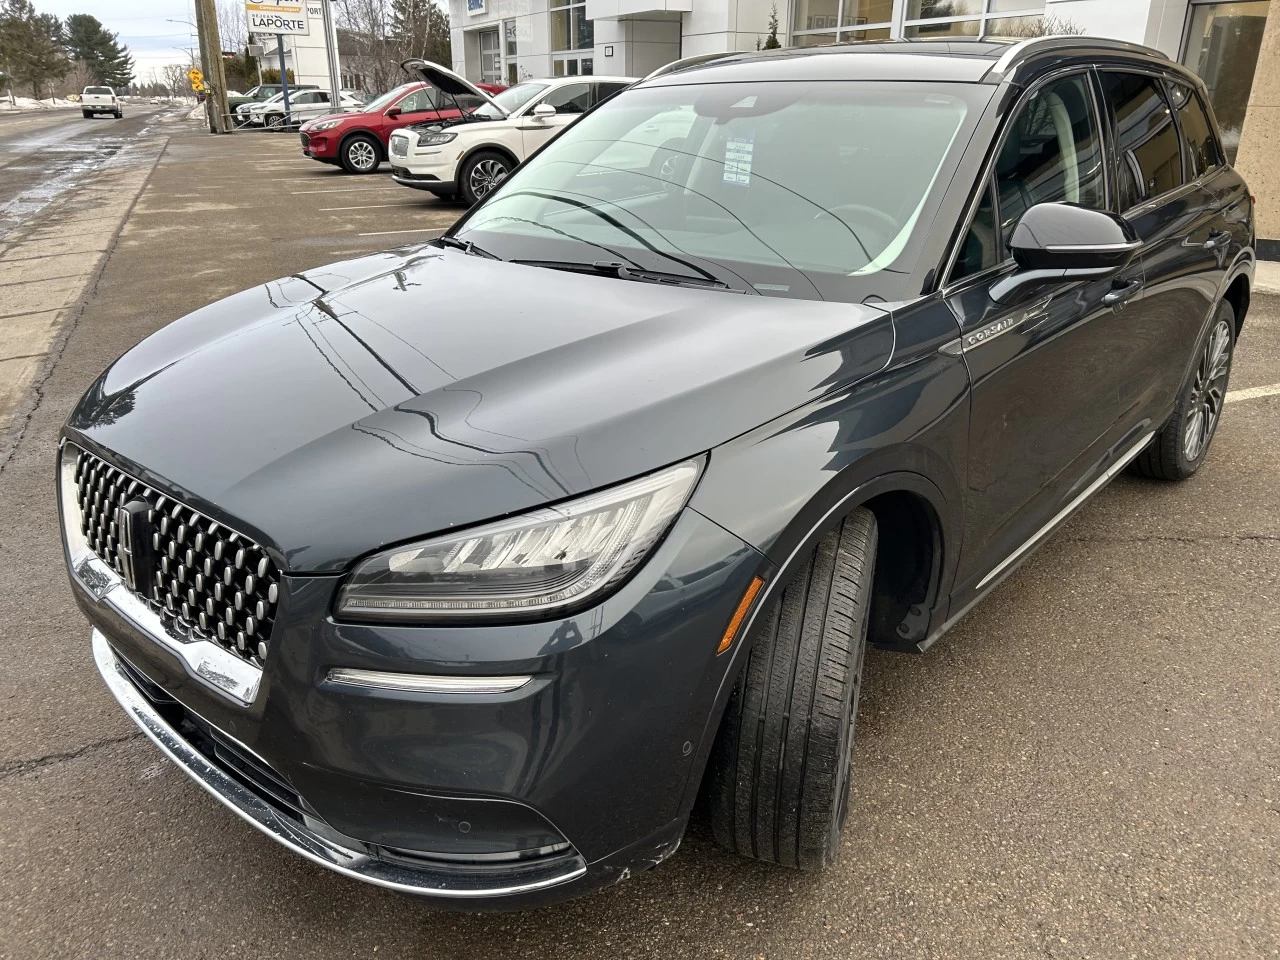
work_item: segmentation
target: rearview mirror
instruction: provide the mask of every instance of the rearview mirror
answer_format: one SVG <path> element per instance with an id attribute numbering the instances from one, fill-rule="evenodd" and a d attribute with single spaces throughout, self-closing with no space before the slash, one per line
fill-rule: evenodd
<path id="1" fill-rule="evenodd" d="M 546 103 L 540 103 L 533 108 L 532 113 L 533 117 L 540 119 L 546 119 L 554 116 L 558 113 L 555 107 Z"/>
<path id="2" fill-rule="evenodd" d="M 397 105 L 388 108 L 385 112 L 385 116 L 390 118 L 400 116 L 402 113 L 402 108 Z"/>
<path id="3" fill-rule="evenodd" d="M 1008 245 L 1019 270 L 993 284 L 989 295 L 997 303 L 1012 303 L 1051 282 L 1103 278 L 1121 270 L 1130 262 L 1141 244 L 1126 221 L 1111 213 L 1060 203 L 1042 203 L 1033 206 L 1024 213 L 1011 235 Z"/>

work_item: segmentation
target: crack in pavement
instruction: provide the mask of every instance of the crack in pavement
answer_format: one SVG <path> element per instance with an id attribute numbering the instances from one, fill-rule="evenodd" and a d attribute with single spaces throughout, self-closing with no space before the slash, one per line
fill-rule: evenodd
<path id="1" fill-rule="evenodd" d="M 112 746 L 132 741 L 144 736 L 141 730 L 129 734 L 90 743 L 71 751 L 49 754 L 39 757 L 17 761 L 0 767 L 0 783 L 12 777 L 17 777 L 50 766 L 73 760 L 106 747 Z"/>

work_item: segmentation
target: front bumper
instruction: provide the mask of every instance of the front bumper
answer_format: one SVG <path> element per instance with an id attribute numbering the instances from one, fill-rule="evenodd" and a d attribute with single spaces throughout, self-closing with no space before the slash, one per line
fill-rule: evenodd
<path id="1" fill-rule="evenodd" d="M 340 577 L 284 576 L 272 648 L 253 693 L 240 703 L 199 662 L 147 628 L 124 585 L 87 585 L 72 575 L 77 601 L 95 627 L 94 654 L 113 694 L 154 741 L 223 803 L 275 839 L 313 861 L 359 879 L 470 908 L 521 908 L 576 896 L 657 864 L 678 847 L 719 715 L 731 686 L 730 658 L 713 652 L 751 578 L 764 570 L 760 554 L 688 508 L 652 557 L 615 595 L 575 616 L 535 624 L 417 627 L 340 624 L 329 615 Z M 533 675 L 534 682 L 502 694 L 426 694 L 353 687 L 327 679 L 332 667 L 397 673 L 474 676 Z M 182 733 L 193 723 L 234 746 L 268 772 L 267 794 L 208 758 Z M 272 782 L 297 799 L 282 806 L 270 795 Z M 191 717 L 165 720 L 165 711 L 180 709 Z"/>

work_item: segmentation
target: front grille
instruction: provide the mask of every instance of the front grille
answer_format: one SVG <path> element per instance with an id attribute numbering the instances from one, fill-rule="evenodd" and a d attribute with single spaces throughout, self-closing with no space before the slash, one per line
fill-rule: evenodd
<path id="1" fill-rule="evenodd" d="M 310 138 L 309 134 L 305 133 L 300 133 L 301 144 L 304 149 L 308 148 L 310 143 Z"/>
<path id="2" fill-rule="evenodd" d="M 408 142 L 406 138 L 402 137 L 391 138 L 391 155 L 399 157 L 403 157 L 407 156 L 408 148 Z"/>
<path id="3" fill-rule="evenodd" d="M 90 453 L 77 451 L 75 473 L 81 530 L 94 554 L 110 567 L 180 635 L 213 641 L 259 667 L 265 659 L 275 619 L 280 580 L 278 570 L 260 546 L 243 535 L 158 492 Z M 121 548 L 120 507 L 145 502 L 147 536 L 138 537 L 134 526 L 132 577 L 126 576 L 127 559 Z"/>

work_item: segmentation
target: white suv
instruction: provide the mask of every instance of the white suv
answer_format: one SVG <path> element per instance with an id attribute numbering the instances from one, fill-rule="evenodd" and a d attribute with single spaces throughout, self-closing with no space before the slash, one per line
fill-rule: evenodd
<path id="1" fill-rule="evenodd" d="M 442 92 L 441 102 L 447 105 L 450 96 L 475 95 L 488 102 L 457 119 L 425 122 L 391 133 L 388 152 L 394 181 L 402 185 L 427 191 L 446 199 L 460 198 L 470 205 L 485 196 L 521 162 L 589 108 L 637 81 L 630 77 L 577 76 L 525 81 L 492 97 L 448 69 L 422 60 L 403 65 Z"/>
<path id="2" fill-rule="evenodd" d="M 329 90 L 307 89 L 289 93 L 289 122 L 295 126 L 320 116 L 356 110 L 363 106 L 363 102 L 352 91 L 340 90 L 340 102 L 336 110 L 331 104 Z M 283 126 L 286 121 L 284 98 L 279 94 L 261 103 L 249 105 L 247 117 L 249 124 L 271 127 Z"/>

